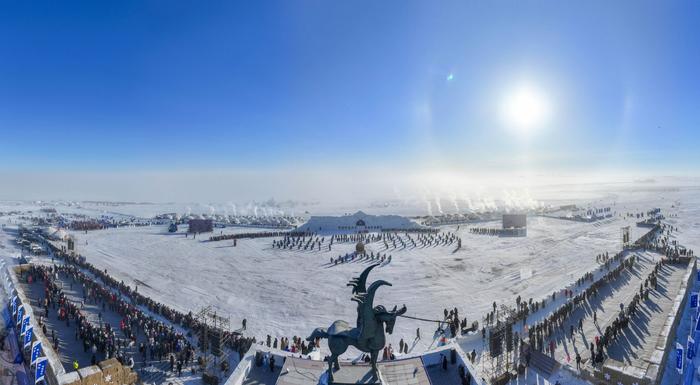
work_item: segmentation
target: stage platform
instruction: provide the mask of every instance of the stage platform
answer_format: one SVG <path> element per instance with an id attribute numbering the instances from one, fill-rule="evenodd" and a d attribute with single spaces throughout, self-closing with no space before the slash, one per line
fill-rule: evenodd
<path id="1" fill-rule="evenodd" d="M 372 373 L 370 365 L 363 363 L 354 365 L 341 361 L 341 368 L 334 373 L 334 385 L 353 385 L 357 384 L 370 385 L 431 385 L 422 361 L 419 357 L 410 359 L 381 362 L 378 365 L 381 379 L 377 379 Z M 275 385 L 318 385 L 327 368 L 327 362 L 315 361 L 296 358 L 287 358 Z"/>

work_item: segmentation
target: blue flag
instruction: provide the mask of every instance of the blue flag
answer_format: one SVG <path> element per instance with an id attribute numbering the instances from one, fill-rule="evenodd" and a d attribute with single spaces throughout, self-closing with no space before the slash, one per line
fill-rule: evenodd
<path id="1" fill-rule="evenodd" d="M 35 384 L 40 382 L 44 380 L 44 377 L 46 372 L 46 368 L 48 363 L 48 359 L 44 357 L 37 361 L 35 375 Z"/>
<path id="2" fill-rule="evenodd" d="M 694 357 L 695 353 L 695 344 L 694 339 L 690 336 L 688 336 L 687 345 L 687 357 L 688 359 L 692 359 Z"/>
<path id="3" fill-rule="evenodd" d="M 13 296 L 11 303 L 12 311 L 12 316 L 15 316 L 17 311 L 17 295 Z"/>
<path id="4" fill-rule="evenodd" d="M 30 365 L 34 365 L 39 358 L 41 354 L 41 341 L 38 340 L 33 343 L 31 351 L 31 356 Z"/>
<path id="5" fill-rule="evenodd" d="M 30 325 L 30 317 L 28 314 L 23 320 L 21 327 L 21 329 L 20 336 L 24 336 L 27 329 Z"/>
<path id="6" fill-rule="evenodd" d="M 17 323 L 18 325 L 21 321 L 23 317 L 24 313 L 24 304 L 20 305 L 17 311 L 16 325 Z"/>
<path id="7" fill-rule="evenodd" d="M 697 292 L 695 293 L 691 293 L 690 298 L 690 307 L 693 308 L 697 308 L 698 306 L 698 294 Z"/>
<path id="8" fill-rule="evenodd" d="M 25 332 L 24 341 L 24 346 L 22 347 L 26 348 L 30 346 L 32 341 L 33 329 L 32 325 L 31 327 L 30 325 Z"/>

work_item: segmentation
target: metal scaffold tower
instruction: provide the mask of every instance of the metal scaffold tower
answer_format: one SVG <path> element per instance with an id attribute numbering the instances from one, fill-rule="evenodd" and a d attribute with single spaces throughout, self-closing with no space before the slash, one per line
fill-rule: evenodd
<path id="1" fill-rule="evenodd" d="M 488 333 L 487 339 L 488 345 L 487 353 L 481 363 L 481 368 L 491 384 L 500 384 L 509 379 L 512 370 L 516 368 L 518 358 L 516 344 L 518 342 L 514 340 L 513 327 L 516 317 L 516 312 L 512 309 L 502 304 L 495 314 L 496 321 L 487 329 Z"/>
<path id="2" fill-rule="evenodd" d="M 230 330 L 230 318 L 217 314 L 216 310 L 210 305 L 201 309 L 194 317 L 200 326 L 198 333 L 199 343 L 199 347 L 204 363 L 204 370 L 207 374 L 218 377 L 218 374 L 222 372 L 222 363 L 228 364 L 228 353 L 225 347 L 231 338 L 232 334 Z"/>

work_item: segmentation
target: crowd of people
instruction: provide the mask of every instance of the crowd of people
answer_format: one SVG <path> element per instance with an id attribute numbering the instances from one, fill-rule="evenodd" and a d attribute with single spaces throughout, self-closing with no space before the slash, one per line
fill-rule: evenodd
<path id="1" fill-rule="evenodd" d="M 441 232 L 432 231 L 424 231 L 417 232 L 403 231 L 396 231 L 394 232 L 384 231 L 377 233 L 334 234 L 329 236 L 322 236 L 312 233 L 299 236 L 295 234 L 286 233 L 281 239 L 272 241 L 272 247 L 276 249 L 290 250 L 319 251 L 323 249 L 329 251 L 333 250 L 333 245 L 340 243 L 351 243 L 355 244 L 360 243 L 366 244 L 377 243 L 383 244 L 384 250 L 395 249 L 404 249 L 410 246 L 414 248 L 419 247 L 426 247 L 447 246 L 456 243 L 459 249 L 461 246 L 461 239 L 455 233 L 449 232 Z"/>
<path id="2" fill-rule="evenodd" d="M 577 309 L 598 296 L 599 291 L 603 285 L 611 283 L 619 278 L 625 269 L 632 269 L 637 261 L 634 255 L 624 260 L 623 254 L 619 253 L 610 258 L 607 253 L 596 255 L 596 259 L 608 272 L 580 293 L 571 297 L 571 291 L 565 291 L 565 295 L 570 299 L 543 320 L 526 328 L 527 336 L 530 346 L 535 349 L 553 355 L 556 348 L 555 335 L 558 331 L 566 338 L 573 339 L 576 331 L 582 331 L 584 317 L 580 318 L 577 324 L 570 322 L 571 314 Z M 653 245 L 654 249 L 666 257 L 657 262 L 628 304 L 620 304 L 620 310 L 618 314 L 595 339 L 588 347 L 590 351 L 590 362 L 595 365 L 604 362 L 607 349 L 629 326 L 631 318 L 637 313 L 641 302 L 649 299 L 651 290 L 658 290 L 658 278 L 660 270 L 665 264 L 679 263 L 682 256 L 693 256 L 693 250 L 669 246 L 667 241 L 658 236 L 665 234 L 665 229 L 660 226 L 643 236 L 645 240 L 642 244 L 648 247 Z M 588 280 L 593 280 L 593 275 L 590 273 L 575 282 L 578 287 Z M 595 310 L 591 314 L 593 322 L 597 325 L 597 314 Z M 575 359 L 578 368 L 582 359 L 578 352 Z M 617 261 L 621 262 L 613 269 L 612 264 Z M 523 318 L 524 326 L 527 318 Z M 551 300 L 555 299 L 554 293 Z"/>
<path id="3" fill-rule="evenodd" d="M 322 244 L 325 242 L 325 237 L 320 237 L 312 233 L 310 233 L 307 240 L 307 233 L 301 236 L 297 236 L 292 234 L 284 234 L 283 238 L 279 240 L 273 240 L 272 245 L 273 248 L 282 249 L 287 249 L 291 250 L 295 249 L 300 250 L 311 250 L 318 249 L 320 252 Z M 332 237 L 328 246 L 329 251 L 333 241 Z"/>
<path id="4" fill-rule="evenodd" d="M 287 236 L 292 237 L 299 237 L 310 236 L 312 233 L 299 232 L 277 231 L 269 232 L 254 232 L 242 233 L 224 234 L 214 235 L 210 236 L 209 241 L 235 240 L 242 239 L 267 238 Z"/>
<path id="5" fill-rule="evenodd" d="M 312 342 L 307 345 L 304 339 L 297 336 L 293 336 L 291 343 L 288 337 L 282 337 L 279 339 L 268 334 L 266 337 L 265 345 L 270 348 L 277 349 L 293 353 L 299 353 L 303 355 L 308 355 L 313 348 L 314 344 Z"/>
<path id="6" fill-rule="evenodd" d="M 415 241 L 407 234 L 409 240 L 413 245 L 414 247 L 418 247 L 418 243 L 420 247 L 437 246 L 447 246 L 456 243 L 461 247 L 461 238 L 452 232 L 443 232 L 441 233 L 436 233 L 420 234 Z"/>
<path id="7" fill-rule="evenodd" d="M 133 305 L 123 300 L 121 296 L 101 285 L 76 267 L 68 265 L 45 266 L 41 265 L 31 265 L 24 278 L 29 282 L 38 280 L 44 283 L 44 296 L 43 301 L 44 317 L 48 317 L 50 311 L 56 311 L 59 321 L 65 321 L 68 327 L 72 319 L 75 326 L 75 338 L 83 342 L 84 352 L 92 351 L 92 363 L 96 361 L 96 354 L 100 353 L 104 359 L 114 357 L 124 364 L 128 361 L 124 353 L 127 347 L 136 345 L 139 336 L 142 336 L 139 350 L 145 363 L 148 359 L 148 352 L 151 360 L 160 360 L 172 354 L 177 356 L 179 361 L 190 362 L 194 356 L 194 349 L 185 336 L 174 329 L 146 314 Z M 83 296 L 82 301 L 66 296 L 59 275 L 63 275 L 70 281 L 70 285 L 77 284 L 82 288 Z M 124 333 L 125 339 L 116 338 L 115 326 L 102 321 L 102 313 L 108 309 L 122 317 L 119 323 L 119 329 Z M 90 302 L 102 309 L 99 313 L 99 323 L 90 322 L 83 309 Z M 53 347 L 58 348 L 57 338 L 52 329 Z M 45 324 L 41 327 L 45 329 Z"/>
<path id="8" fill-rule="evenodd" d="M 359 253 L 355 252 L 351 253 L 347 253 L 343 255 L 340 255 L 336 258 L 330 257 L 329 264 L 336 266 L 335 265 L 357 261 L 374 261 L 378 262 L 382 264 L 387 264 L 391 263 L 392 255 L 383 254 L 379 252 L 375 254 L 372 250 L 369 254 L 365 252 Z"/>
<path id="9" fill-rule="evenodd" d="M 586 291 L 590 292 L 594 292 L 602 283 L 607 282 L 622 268 L 623 262 L 623 253 L 618 253 L 611 257 L 606 253 L 596 255 L 596 261 L 602 264 L 601 268 L 609 272 L 594 282 L 595 277 L 592 272 L 587 272 L 573 283 L 575 288 L 579 288 L 583 286 L 588 282 L 593 282 Z M 519 294 L 515 299 L 515 307 L 506 306 L 499 314 L 507 317 L 513 323 L 522 321 L 523 325 L 526 325 L 528 316 L 546 307 L 549 298 L 553 302 L 556 301 L 557 293 L 555 292 L 548 298 L 543 298 L 537 301 L 530 297 L 526 302 Z M 484 315 L 485 325 L 494 325 L 498 322 L 499 315 L 497 304 L 493 302 L 493 310 Z M 572 299 L 576 301 L 577 296 L 574 289 L 564 289 L 563 294 L 566 299 Z M 618 262 L 622 262 L 616 269 L 611 270 L 613 264 Z M 485 329 L 481 331 L 485 336 Z"/>
<path id="10" fill-rule="evenodd" d="M 591 361 L 594 365 L 603 363 L 605 359 L 604 349 L 606 350 L 618 337 L 623 331 L 629 327 L 630 320 L 637 312 L 639 305 L 642 300 L 649 300 L 649 295 L 651 290 L 658 290 L 658 276 L 660 268 L 667 263 L 671 263 L 671 261 L 662 259 L 661 261 L 657 262 L 654 268 L 645 280 L 640 286 L 639 290 L 633 297 L 628 305 L 620 304 L 620 311 L 618 315 L 611 324 L 607 326 L 601 336 L 596 336 L 595 343 L 591 342 L 589 347 L 590 351 Z"/>
<path id="11" fill-rule="evenodd" d="M 99 269 L 78 255 L 69 254 L 56 248 L 53 256 L 64 261 L 66 268 L 73 268 L 76 272 L 80 272 L 85 279 L 91 279 L 90 276 L 94 277 L 93 281 L 96 286 L 103 285 L 103 290 L 111 292 L 115 299 L 127 305 L 131 305 L 132 311 L 138 313 L 140 318 L 150 318 L 151 322 L 161 323 L 140 311 L 139 306 L 147 309 L 150 313 L 163 318 L 173 325 L 177 325 L 189 331 L 188 335 L 199 334 L 203 326 L 199 322 L 191 311 L 186 314 L 154 300 L 140 293 L 137 285 L 133 288 L 122 281 L 117 280 L 108 274 L 107 270 Z M 241 358 L 255 342 L 255 338 L 242 336 L 239 332 L 226 330 L 222 332 L 228 348 L 238 353 Z M 125 298 L 131 302 L 126 302 Z"/>
<path id="12" fill-rule="evenodd" d="M 496 228 L 474 227 L 470 227 L 469 232 L 473 234 L 484 235 L 498 236 L 502 233 L 501 232 L 502 229 Z"/>
<path id="13" fill-rule="evenodd" d="M 573 338 L 573 334 L 575 330 L 582 330 L 583 325 L 581 317 L 577 326 L 569 322 L 572 314 L 576 309 L 591 301 L 592 297 L 597 299 L 599 292 L 603 285 L 611 283 L 619 278 L 625 269 L 631 269 L 635 263 L 635 256 L 632 256 L 625 260 L 621 260 L 619 264 L 578 294 L 574 295 L 572 291 L 567 291 L 566 296 L 570 299 L 541 321 L 532 325 L 528 325 L 527 331 L 527 335 L 530 345 L 535 349 L 539 351 L 545 351 L 549 354 L 553 354 L 556 344 L 551 338 L 555 333 L 560 332 L 566 335 L 566 331 L 567 324 L 569 328 L 568 332 L 569 338 Z M 550 340 L 549 344 L 545 344 L 546 339 Z M 523 323 L 527 321 L 524 318 Z M 615 256 L 618 258 L 619 254 Z"/>

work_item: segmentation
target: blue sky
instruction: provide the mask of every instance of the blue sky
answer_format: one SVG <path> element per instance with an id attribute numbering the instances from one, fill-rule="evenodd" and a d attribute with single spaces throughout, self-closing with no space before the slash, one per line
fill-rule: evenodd
<path id="1" fill-rule="evenodd" d="M 130 172 L 223 169 L 267 170 L 288 167 L 364 167 L 375 164 L 393 168 L 434 167 L 464 171 L 476 168 L 495 171 L 525 167 L 541 170 L 586 171 L 602 169 L 693 173 L 699 164 L 700 118 L 700 2 L 650 1 L 442 1 L 156 1 L 1 1 L 0 16 L 0 171 Z M 504 126 L 499 107 L 508 91 L 523 81 L 536 85 L 551 105 L 552 117 L 540 129 L 523 137 Z"/>

